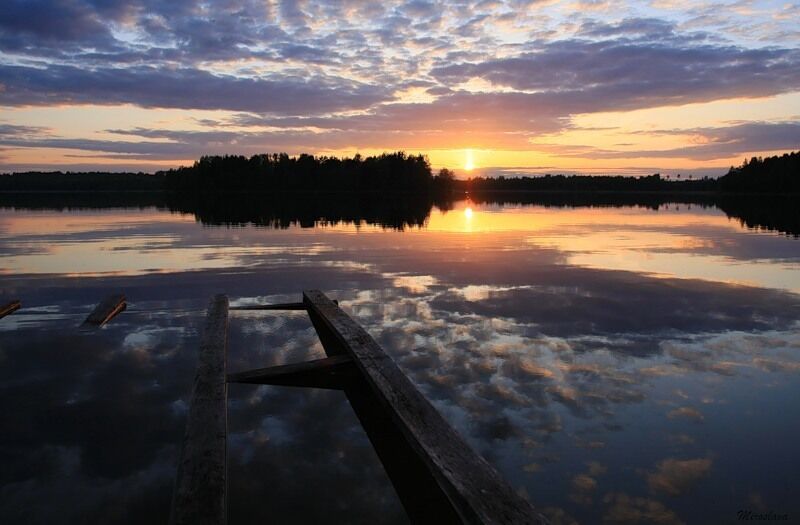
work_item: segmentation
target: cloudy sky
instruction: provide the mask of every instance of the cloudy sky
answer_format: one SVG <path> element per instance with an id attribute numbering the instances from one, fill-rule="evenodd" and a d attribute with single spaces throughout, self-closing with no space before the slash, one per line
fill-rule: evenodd
<path id="1" fill-rule="evenodd" d="M 189 162 L 203 154 L 279 151 L 342 155 L 401 149 L 428 154 L 435 167 L 448 166 L 464 175 L 471 166 L 478 173 L 564 172 L 716 174 L 747 157 L 800 148 L 800 1 L 685 2 L 677 0 L 622 2 L 595 0 L 519 0 L 471 2 L 409 2 L 225 0 L 4 0 L 0 16 L 0 170 L 109 168 L 151 171 Z"/>

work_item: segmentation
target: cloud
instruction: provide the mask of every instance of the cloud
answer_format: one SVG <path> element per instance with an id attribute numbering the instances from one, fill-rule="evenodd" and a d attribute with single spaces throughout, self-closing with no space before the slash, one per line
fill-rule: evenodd
<path id="1" fill-rule="evenodd" d="M 246 141 L 295 151 L 345 148 L 406 149 L 455 149 L 475 147 L 545 153 L 552 156 L 608 159 L 642 157 L 712 160 L 752 151 L 792 149 L 795 131 L 729 127 L 731 136 L 721 129 L 690 130 L 704 143 L 667 151 L 606 151 L 593 146 L 567 147 L 532 142 L 539 136 L 572 129 L 574 115 L 658 107 L 743 97 L 763 97 L 800 90 L 800 50 L 778 35 L 791 31 L 792 8 L 777 8 L 773 17 L 759 12 L 753 38 L 728 39 L 729 30 L 744 18 L 733 9 L 681 8 L 662 17 L 619 18 L 605 1 L 576 2 L 558 6 L 551 1 L 505 1 L 453 4 L 424 0 L 382 2 L 290 0 L 271 2 L 240 0 L 157 2 L 153 0 L 33 1 L 9 0 L 0 14 L 0 50 L 8 58 L 0 68 L 0 105 L 9 108 L 91 104 L 243 112 L 238 123 L 272 127 L 286 136 L 245 134 L 220 143 L 216 152 L 256 152 L 238 144 Z M 206 137 L 185 135 L 193 141 L 174 148 L 154 146 L 150 152 L 136 152 L 146 160 L 180 160 L 206 150 Z M 137 146 L 112 142 L 84 144 L 108 152 L 124 154 Z M 403 95 L 409 88 L 426 89 L 424 101 L 409 102 Z M 80 149 L 78 141 L 63 147 Z"/>
<path id="2" fill-rule="evenodd" d="M 456 84 L 480 77 L 495 85 L 522 91 L 535 91 L 555 105 L 564 114 L 627 110 L 649 107 L 677 105 L 739 97 L 759 97 L 800 90 L 800 51 L 786 48 L 749 49 L 730 45 L 678 45 L 674 43 L 573 39 L 544 44 L 534 51 L 506 58 L 438 66 L 432 69 L 431 74 L 440 81 L 449 84 Z"/>
<path id="3" fill-rule="evenodd" d="M 794 150 L 800 148 L 800 120 L 788 120 L 775 122 L 756 121 L 732 123 L 728 126 L 663 130 L 651 130 L 642 133 L 654 136 L 676 135 L 689 137 L 691 145 L 661 150 L 643 149 L 616 151 L 584 146 L 535 145 L 552 151 L 562 156 L 600 159 L 629 158 L 633 156 L 647 158 L 686 158 L 696 160 L 705 160 L 724 159 L 753 152 Z"/>
<path id="4" fill-rule="evenodd" d="M 146 66 L 99 69 L 88 71 L 74 66 L 53 66 L 42 68 L 0 65 L 0 82 L 6 88 L 0 92 L 0 104 L 11 106 L 65 104 L 135 104 L 139 106 L 192 109 L 225 109 L 289 115 L 308 114 L 364 108 L 389 97 L 386 89 L 337 78 L 311 76 L 307 78 L 272 75 L 266 77 L 248 78 L 212 74 L 198 69 L 163 69 Z"/>
<path id="5" fill-rule="evenodd" d="M 667 417 L 671 419 L 682 418 L 688 419 L 697 422 L 701 422 L 705 419 L 702 413 L 696 409 L 689 407 L 679 407 L 668 412 Z"/>
<path id="6" fill-rule="evenodd" d="M 90 41 L 98 37 L 107 39 L 111 37 L 109 30 L 95 10 L 88 3 L 64 0 L 40 1 L 7 0 L 0 11 L 0 42 L 4 41 L 11 34 L 27 34 L 39 39 L 50 41 Z"/>
<path id="7" fill-rule="evenodd" d="M 603 517 L 603 523 L 632 524 L 644 523 L 663 525 L 679 525 L 683 523 L 675 513 L 659 501 L 641 497 L 632 497 L 625 493 L 610 493 L 604 497 L 604 502 L 610 505 Z"/>
<path id="8" fill-rule="evenodd" d="M 597 481 L 587 474 L 578 474 L 571 479 L 571 488 L 570 499 L 578 504 L 589 505 L 592 503 L 592 495 L 597 489 Z"/>
<path id="9" fill-rule="evenodd" d="M 647 481 L 651 490 L 664 493 L 674 497 L 685 493 L 702 478 L 706 476 L 712 467 L 712 459 L 704 458 L 685 460 L 680 460 L 669 457 L 658 464 L 655 471 L 647 474 Z"/>

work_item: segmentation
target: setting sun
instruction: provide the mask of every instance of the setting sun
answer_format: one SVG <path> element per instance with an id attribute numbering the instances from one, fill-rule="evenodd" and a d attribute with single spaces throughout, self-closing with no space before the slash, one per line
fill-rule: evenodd
<path id="1" fill-rule="evenodd" d="M 471 149 L 467 149 L 465 154 L 466 154 L 465 162 L 464 164 L 464 168 L 466 171 L 470 171 L 474 169 L 475 166 L 474 163 L 473 153 Z"/>

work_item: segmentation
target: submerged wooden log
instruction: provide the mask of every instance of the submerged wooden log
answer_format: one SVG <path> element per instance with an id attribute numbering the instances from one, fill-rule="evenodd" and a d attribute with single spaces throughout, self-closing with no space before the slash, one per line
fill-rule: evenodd
<path id="1" fill-rule="evenodd" d="M 304 362 L 258 369 L 228 375 L 227 382 L 232 383 L 242 383 L 306 387 L 341 390 L 345 388 L 357 372 L 353 365 L 351 357 L 345 356 L 335 356 L 326 358 Z"/>
<path id="2" fill-rule="evenodd" d="M 217 525 L 226 523 L 226 451 L 227 429 L 227 387 L 225 374 L 228 324 L 228 298 L 224 295 L 217 295 L 210 301 L 199 352 L 199 362 L 193 386 L 186 430 L 177 472 L 170 519 L 171 525 Z"/>
<path id="3" fill-rule="evenodd" d="M 0 306 L 0 320 L 4 317 L 13 313 L 21 307 L 21 302 L 18 300 L 14 300 Z"/>
<path id="4" fill-rule="evenodd" d="M 126 300 L 124 294 L 116 294 L 108 297 L 101 301 L 89 315 L 85 320 L 82 326 L 86 328 L 97 327 L 101 327 L 107 323 L 120 313 L 126 309 Z"/>
<path id="5" fill-rule="evenodd" d="M 393 423 L 427 469 L 459 518 L 464 523 L 502 524 L 513 523 L 547 523 L 546 519 L 538 513 L 530 503 L 515 492 L 492 466 L 470 448 L 460 435 L 451 427 L 366 331 L 320 291 L 312 290 L 302 294 L 312 321 L 328 355 L 349 355 L 360 372 L 368 388 L 388 415 L 387 419 Z M 435 519 L 435 515 L 427 515 L 424 520 Z"/>

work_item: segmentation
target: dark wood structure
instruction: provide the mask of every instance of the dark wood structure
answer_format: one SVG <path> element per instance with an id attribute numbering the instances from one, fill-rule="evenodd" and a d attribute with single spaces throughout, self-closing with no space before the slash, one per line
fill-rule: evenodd
<path id="1" fill-rule="evenodd" d="M 120 313 L 125 310 L 127 306 L 124 294 L 114 294 L 103 299 L 87 317 L 82 325 L 82 328 L 93 328 L 103 326 Z"/>
<path id="2" fill-rule="evenodd" d="M 21 307 L 21 302 L 18 300 L 13 300 L 0 306 L 0 319 L 9 315 L 13 313 Z"/>
<path id="3" fill-rule="evenodd" d="M 225 382 L 336 389 L 344 392 L 375 449 L 409 516 L 414 523 L 467 523 L 471 524 L 548 523 L 529 502 L 514 491 L 493 467 L 473 450 L 428 401 L 366 331 L 319 290 L 304 291 L 302 303 L 235 307 L 230 310 L 307 310 L 328 357 L 303 363 L 278 366 L 225 375 L 225 330 L 227 326 L 227 298 L 218 295 L 210 306 L 179 469 L 172 512 L 171 523 L 224 523 L 225 475 Z"/>
<path id="4" fill-rule="evenodd" d="M 170 525 L 216 525 L 226 523 L 226 452 L 227 430 L 227 385 L 225 381 L 228 319 L 228 298 L 224 295 L 218 295 L 211 299 L 206 319 L 198 357 L 198 366 L 192 389 L 191 401 L 173 497 Z"/>

